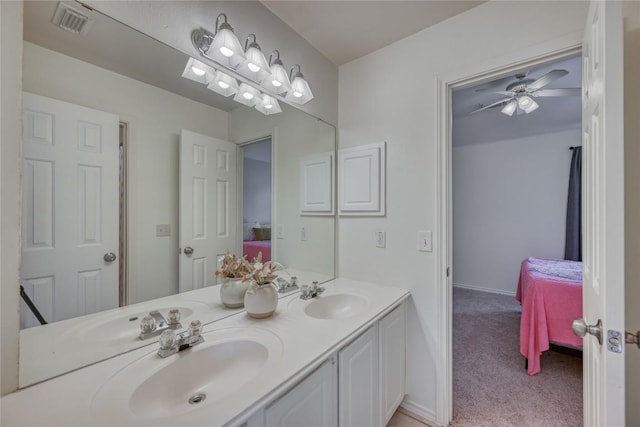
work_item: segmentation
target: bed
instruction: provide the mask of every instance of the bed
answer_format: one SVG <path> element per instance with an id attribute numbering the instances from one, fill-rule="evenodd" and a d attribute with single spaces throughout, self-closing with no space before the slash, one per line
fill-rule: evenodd
<path id="1" fill-rule="evenodd" d="M 250 261 L 257 257 L 259 252 L 263 253 L 262 254 L 262 261 L 266 262 L 271 260 L 271 240 L 244 240 L 243 243 L 243 255 L 246 255 L 247 259 Z"/>
<path id="2" fill-rule="evenodd" d="M 582 263 L 575 261 L 548 259 L 529 257 L 522 262 L 516 297 L 522 306 L 522 314 L 520 326 L 520 353 L 527 358 L 527 371 L 529 375 L 534 375 L 540 372 L 540 357 L 543 351 L 549 350 L 550 343 L 571 348 L 582 348 L 582 338 L 575 336 L 572 330 L 572 320 L 582 317 Z"/>

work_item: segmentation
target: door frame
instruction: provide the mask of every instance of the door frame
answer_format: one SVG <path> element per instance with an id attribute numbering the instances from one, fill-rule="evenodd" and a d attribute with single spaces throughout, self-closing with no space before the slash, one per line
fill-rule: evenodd
<path id="1" fill-rule="evenodd" d="M 582 48 L 582 31 L 559 40 L 531 48 L 524 49 L 506 57 L 491 60 L 463 70 L 440 75 L 436 79 L 436 191 L 438 203 L 436 207 L 436 243 L 441 250 L 435 251 L 435 278 L 438 309 L 438 339 L 441 344 L 437 361 L 436 378 L 436 421 L 438 425 L 448 425 L 453 416 L 452 339 L 452 295 L 453 259 L 452 180 L 452 168 L 451 93 L 452 89 L 484 83 L 515 72 L 525 67 L 529 67 L 581 53 Z"/>

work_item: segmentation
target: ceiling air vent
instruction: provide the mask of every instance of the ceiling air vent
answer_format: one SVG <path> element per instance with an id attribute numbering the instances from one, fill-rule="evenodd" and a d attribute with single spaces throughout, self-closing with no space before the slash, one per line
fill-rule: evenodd
<path id="1" fill-rule="evenodd" d="M 85 35 L 91 26 L 94 20 L 88 14 L 83 11 L 61 2 L 58 5 L 56 10 L 52 19 L 52 23 L 65 30 L 75 34 Z"/>

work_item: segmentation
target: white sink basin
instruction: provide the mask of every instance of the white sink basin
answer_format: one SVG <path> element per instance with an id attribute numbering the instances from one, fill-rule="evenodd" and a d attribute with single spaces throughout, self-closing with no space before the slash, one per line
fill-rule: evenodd
<path id="1" fill-rule="evenodd" d="M 76 341 L 80 341 L 89 343 L 93 342 L 112 347 L 119 347 L 126 343 L 150 343 L 159 338 L 156 337 L 141 342 L 138 338 L 140 331 L 140 322 L 151 310 L 158 310 L 166 319 L 170 309 L 177 308 L 180 312 L 182 326 L 186 328 L 191 320 L 198 314 L 206 310 L 210 310 L 210 306 L 202 302 L 182 300 L 175 304 L 153 305 L 144 308 L 136 307 L 119 309 L 99 315 L 86 322 L 64 332 L 64 338 Z"/>
<path id="2" fill-rule="evenodd" d="M 299 299 L 292 300 L 293 309 L 301 309 L 308 316 L 320 319 L 344 319 L 359 315 L 366 309 L 368 302 L 366 298 L 360 295 L 342 292 L 338 293 L 323 294 L 310 300 L 306 301 Z"/>
<path id="3" fill-rule="evenodd" d="M 114 425 L 135 423 L 153 419 L 163 419 L 167 421 L 186 413 L 208 407 L 212 410 L 211 405 L 220 405 L 242 392 L 255 377 L 267 373 L 270 365 L 280 359 L 282 352 L 282 341 L 274 334 L 265 330 L 254 328 L 226 328 L 202 334 L 206 342 L 163 359 L 156 355 L 156 349 L 126 366 L 107 381 L 98 391 L 92 401 L 92 413 L 97 417 L 113 421 Z"/>

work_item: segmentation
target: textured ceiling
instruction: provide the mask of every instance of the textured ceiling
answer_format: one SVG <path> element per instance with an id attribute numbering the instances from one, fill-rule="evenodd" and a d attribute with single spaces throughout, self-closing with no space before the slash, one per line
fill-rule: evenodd
<path id="1" fill-rule="evenodd" d="M 264 5 L 336 65 L 341 65 L 379 49 L 428 27 L 461 13 L 484 2 L 484 1 L 361 1 L 272 1 L 264 0 Z"/>

